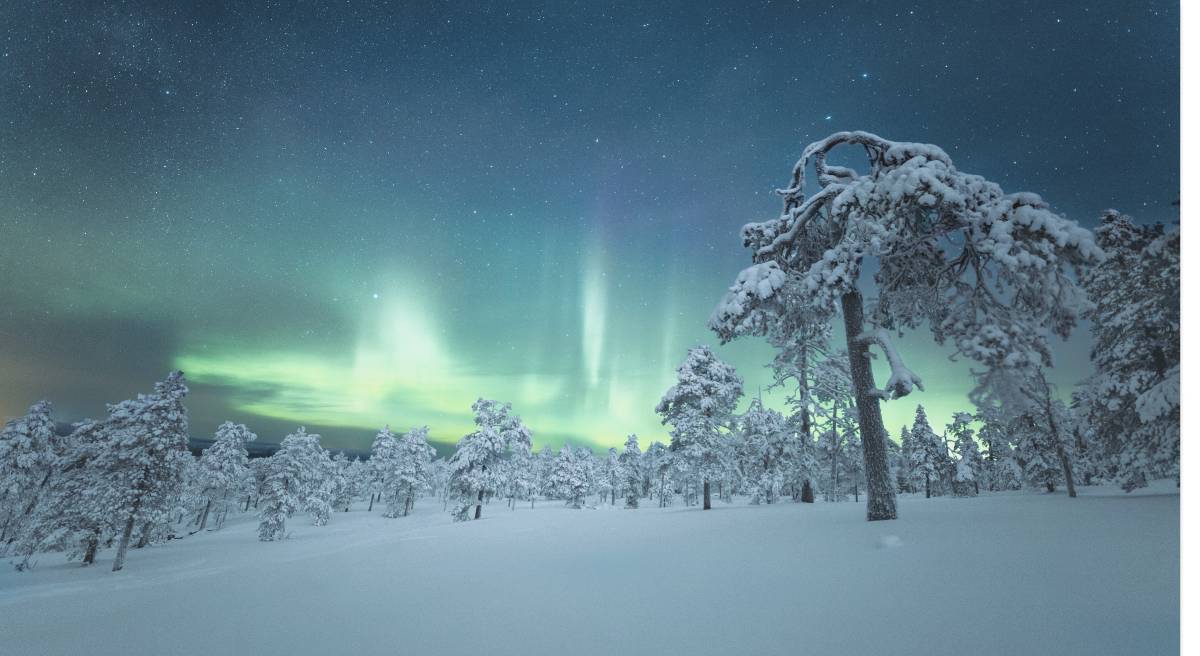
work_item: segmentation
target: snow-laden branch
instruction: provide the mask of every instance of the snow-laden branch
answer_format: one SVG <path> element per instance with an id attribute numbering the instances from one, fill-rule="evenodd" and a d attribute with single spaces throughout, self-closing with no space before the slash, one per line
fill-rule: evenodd
<path id="1" fill-rule="evenodd" d="M 882 349 L 889 364 L 891 374 L 884 388 L 873 390 L 872 394 L 884 399 L 898 399 L 908 395 L 915 389 L 924 390 L 922 379 L 914 372 L 906 367 L 898 351 L 893 344 L 887 331 L 880 329 L 863 333 L 855 338 L 861 343 L 878 345 Z"/>

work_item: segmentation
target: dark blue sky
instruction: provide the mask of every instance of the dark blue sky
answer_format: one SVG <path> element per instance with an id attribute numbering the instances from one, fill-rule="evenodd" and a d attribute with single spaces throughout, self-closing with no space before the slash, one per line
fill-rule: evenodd
<path id="1" fill-rule="evenodd" d="M 962 169 L 1044 197 L 1060 212 L 1089 226 L 1104 208 L 1116 207 L 1144 221 L 1175 221 L 1179 183 L 1179 24 L 1177 4 L 1111 2 L 769 3 L 264 3 L 11 3 L 0 7 L 0 413 L 18 414 L 37 397 L 55 400 L 64 420 L 103 413 L 103 404 L 146 389 L 170 367 L 183 367 L 192 379 L 193 432 L 209 433 L 222 418 L 245 421 L 272 442 L 299 422 L 323 431 L 332 445 L 363 446 L 377 425 L 430 424 L 436 440 L 455 441 L 469 425 L 469 404 L 478 394 L 510 399 L 535 430 L 535 441 L 619 444 L 628 431 L 661 439 L 652 409 L 689 344 L 716 341 L 703 327 L 707 314 L 749 256 L 739 248 L 738 227 L 779 212 L 775 194 L 805 144 L 836 130 L 865 129 L 892 139 L 939 143 Z M 927 393 L 884 409 L 890 428 L 907 422 L 917 401 L 929 405 L 935 425 L 966 406 L 967 375 L 924 339 L 909 339 L 910 362 L 930 383 Z M 746 375 L 750 389 L 765 381 L 766 346 L 749 341 L 720 349 Z M 1057 380 L 1068 383 L 1086 374 L 1086 334 L 1063 346 Z"/>

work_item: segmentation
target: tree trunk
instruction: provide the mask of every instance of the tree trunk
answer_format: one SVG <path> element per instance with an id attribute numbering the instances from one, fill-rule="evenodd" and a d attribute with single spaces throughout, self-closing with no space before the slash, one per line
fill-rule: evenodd
<path id="1" fill-rule="evenodd" d="M 840 438 L 837 432 L 837 405 L 835 404 L 832 410 L 832 423 L 831 432 L 833 439 L 834 450 L 831 459 L 831 480 L 832 488 L 830 501 L 839 501 L 839 485 L 837 467 L 837 461 L 840 450 L 839 442 Z"/>
<path id="2" fill-rule="evenodd" d="M 931 497 L 931 485 L 930 476 L 927 472 L 925 475 L 925 498 L 928 499 Z"/>
<path id="3" fill-rule="evenodd" d="M 200 522 L 197 531 L 203 531 L 206 527 L 210 510 L 212 503 L 211 497 L 207 501 L 201 516 Z"/>
<path id="4" fill-rule="evenodd" d="M 251 499 L 251 495 L 247 494 L 246 501 L 244 506 L 243 513 L 248 512 L 250 505 Z"/>
<path id="5" fill-rule="evenodd" d="M 1076 493 L 1072 470 L 1069 458 L 1064 448 L 1057 421 L 1054 415 L 1054 410 L 1051 398 L 1049 385 L 1044 378 L 1044 374 L 1040 373 L 1044 394 L 1044 401 L 1048 422 L 1056 447 L 1056 451 L 1059 458 L 1070 498 L 1076 498 Z"/>
<path id="6" fill-rule="evenodd" d="M 855 503 L 859 502 L 859 498 L 858 483 L 856 482 L 854 486 L 854 493 Z"/>
<path id="7" fill-rule="evenodd" d="M 368 512 L 371 512 L 376 498 L 376 494 L 372 493 L 370 496 L 370 500 L 369 505 Z"/>
<path id="8" fill-rule="evenodd" d="M 137 513 L 140 508 L 141 499 L 140 497 L 135 500 L 122 532 L 112 570 L 114 572 L 119 571 L 123 568 L 127 551 L 132 534 L 133 526 Z"/>
<path id="9" fill-rule="evenodd" d="M 814 491 L 810 481 L 806 479 L 803 483 L 801 491 L 800 500 L 803 503 L 814 503 Z"/>
<path id="10" fill-rule="evenodd" d="M 94 564 L 99 542 L 99 532 L 97 529 L 88 539 L 82 563 L 83 566 L 88 566 Z"/>
<path id="11" fill-rule="evenodd" d="M 139 540 L 135 547 L 135 548 L 140 549 L 148 545 L 152 529 L 152 522 L 148 521 L 144 523 Z"/>
<path id="12" fill-rule="evenodd" d="M 874 395 L 875 387 L 868 345 L 856 338 L 863 333 L 863 306 L 861 293 L 856 290 L 843 295 L 841 300 L 851 375 L 859 421 L 867 488 L 867 521 L 896 519 L 897 515 L 895 491 L 892 484 L 887 458 L 886 434 L 884 429 L 878 397 Z"/>
<path id="13" fill-rule="evenodd" d="M 1068 492 L 1069 498 L 1074 498 L 1077 496 L 1074 482 L 1072 469 L 1069 458 L 1064 448 L 1061 443 L 1057 445 L 1057 453 L 1060 461 Z"/>
<path id="14" fill-rule="evenodd" d="M 477 504 L 475 508 L 474 519 L 479 519 L 481 516 L 481 512 L 482 504 L 484 496 L 484 492 L 481 488 L 478 493 L 477 500 Z"/>
<path id="15" fill-rule="evenodd" d="M 703 510 L 707 510 L 711 509 L 711 503 L 710 484 L 708 480 L 705 480 L 703 484 Z"/>

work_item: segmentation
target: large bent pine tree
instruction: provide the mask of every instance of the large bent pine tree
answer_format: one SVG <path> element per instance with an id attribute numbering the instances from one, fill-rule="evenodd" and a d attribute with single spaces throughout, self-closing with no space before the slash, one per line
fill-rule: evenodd
<path id="1" fill-rule="evenodd" d="M 895 490 L 889 473 L 880 399 L 900 398 L 923 386 L 920 378 L 906 367 L 890 335 L 927 326 L 936 342 L 989 367 L 1050 367 L 1049 333 L 1067 336 L 1087 302 L 1067 271 L 1072 267 L 1104 256 L 1087 230 L 1051 211 L 1038 195 L 1027 193 L 1005 194 L 998 185 L 981 177 L 959 172 L 941 147 L 890 141 L 866 132 L 840 132 L 808 145 L 794 169 L 790 186 L 780 191 L 785 205 L 779 218 L 742 227 L 743 244 L 752 250 L 753 265 L 742 271 L 711 317 L 709 326 L 725 341 L 747 334 L 768 335 L 783 326 L 828 322 L 841 311 L 861 432 L 867 483 L 868 521 L 896 518 Z M 828 163 L 827 156 L 839 146 L 858 146 L 866 152 L 865 171 Z M 869 347 L 878 346 L 887 360 L 891 374 L 882 389 L 876 388 Z M 815 192 L 809 197 L 806 176 L 810 165 L 817 176 Z M 873 276 L 873 284 L 864 284 L 863 276 Z"/>

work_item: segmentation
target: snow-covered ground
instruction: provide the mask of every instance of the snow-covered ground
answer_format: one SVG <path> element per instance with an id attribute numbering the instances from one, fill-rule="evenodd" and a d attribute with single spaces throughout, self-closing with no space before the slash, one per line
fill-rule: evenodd
<path id="1" fill-rule="evenodd" d="M 0 569 L 0 654 L 491 654 L 689 654 L 963 654 L 1149 655 L 1179 652 L 1179 497 L 1173 484 L 1164 482 L 1128 496 L 1111 488 L 1084 488 L 1079 499 L 1026 492 L 967 499 L 902 497 L 898 521 L 866 523 L 863 504 L 723 505 L 707 513 L 694 508 L 569 510 L 552 503 L 510 511 L 499 501 L 485 508 L 484 520 L 453 525 L 439 503 L 423 499 L 412 517 L 388 520 L 359 507 L 318 528 L 299 515 L 289 525 L 291 539 L 280 543 L 259 543 L 252 518 L 234 519 L 225 529 L 130 553 L 126 571 L 111 574 L 111 549 L 90 569 L 48 554 L 31 573 Z"/>

